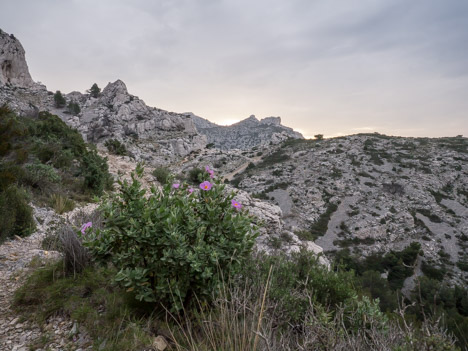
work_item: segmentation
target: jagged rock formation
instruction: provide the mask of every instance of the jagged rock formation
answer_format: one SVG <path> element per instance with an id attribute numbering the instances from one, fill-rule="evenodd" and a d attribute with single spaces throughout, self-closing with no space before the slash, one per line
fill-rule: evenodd
<path id="1" fill-rule="evenodd" d="M 0 85 L 5 85 L 9 84 L 13 86 L 26 88 L 35 85 L 30 75 L 25 58 L 25 52 L 20 42 L 13 35 L 9 35 L 0 29 Z"/>
<path id="2" fill-rule="evenodd" d="M 78 129 L 87 140 L 96 143 L 100 143 L 110 138 L 115 138 L 127 144 L 134 154 L 148 161 L 152 161 L 156 154 L 169 156 L 174 155 L 181 156 L 202 148 L 206 145 L 206 138 L 202 135 L 198 134 L 191 118 L 183 115 L 147 106 L 144 101 L 133 95 L 129 94 L 125 84 L 120 79 L 107 85 L 96 99 L 89 94 L 82 94 L 76 91 L 66 95 L 67 100 L 77 102 L 81 108 L 81 113 L 76 116 L 68 115 L 66 110 L 56 110 L 52 111 L 61 117 L 74 127 Z M 137 144 L 142 149 L 146 149 L 146 153 L 138 149 Z"/>
<path id="3" fill-rule="evenodd" d="M 199 132 L 207 136 L 208 143 L 212 143 L 216 147 L 223 150 L 236 149 L 247 150 L 259 145 L 273 144 L 277 144 L 289 138 L 303 139 L 302 135 L 291 128 L 281 125 L 281 117 L 269 117 L 259 120 L 253 115 L 248 118 L 230 126 L 219 126 L 193 114 L 189 114 L 192 118 Z"/>
<path id="4" fill-rule="evenodd" d="M 38 111 L 45 109 L 45 103 L 48 99 L 48 93 L 44 85 L 33 82 L 29 72 L 25 57 L 25 52 L 20 42 L 12 35 L 6 33 L 0 29 L 0 105 L 6 104 L 21 115 L 36 115 Z"/>
<path id="5" fill-rule="evenodd" d="M 196 115 L 191 112 L 184 113 L 184 114 L 189 116 L 192 118 L 197 130 L 200 130 L 209 128 L 222 127 L 208 120 L 203 118 Z"/>

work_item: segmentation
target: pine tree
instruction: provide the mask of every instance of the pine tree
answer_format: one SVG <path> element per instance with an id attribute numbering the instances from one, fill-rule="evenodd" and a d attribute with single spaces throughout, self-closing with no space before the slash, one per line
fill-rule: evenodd
<path id="1" fill-rule="evenodd" d="M 99 95 L 101 91 L 101 90 L 96 83 L 94 83 L 89 91 L 90 95 L 94 98 L 97 98 Z"/>
<path id="2" fill-rule="evenodd" d="M 62 94 L 58 89 L 54 95 L 54 99 L 55 105 L 57 108 L 62 108 L 66 105 L 66 101 Z"/>
<path id="3" fill-rule="evenodd" d="M 70 114 L 75 115 L 79 114 L 81 111 L 79 104 L 75 102 L 70 101 L 67 107 Z"/>

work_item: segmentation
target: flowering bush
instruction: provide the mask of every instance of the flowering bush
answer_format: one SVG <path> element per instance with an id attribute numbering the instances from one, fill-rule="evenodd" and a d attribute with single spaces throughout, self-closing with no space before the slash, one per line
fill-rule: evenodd
<path id="1" fill-rule="evenodd" d="M 234 193 L 226 194 L 224 187 L 218 180 L 205 181 L 198 192 L 184 184 L 169 182 L 160 190 L 152 188 L 148 197 L 139 180 L 143 171 L 140 165 L 132 175 L 132 182 L 119 182 L 121 188 L 120 193 L 113 196 L 103 208 L 105 223 L 104 229 L 94 231 L 88 229 L 84 238 L 85 244 L 96 259 L 103 261 L 111 261 L 119 271 L 115 279 L 129 291 L 133 291 L 138 300 L 150 302 L 161 302 L 174 312 L 191 303 L 195 297 L 201 300 L 207 300 L 212 297 L 221 280 L 221 275 L 225 279 L 238 271 L 243 261 L 250 253 L 257 233 L 248 214 L 231 203 L 234 197 Z M 207 172 L 205 175 L 208 180 L 211 175 Z"/>

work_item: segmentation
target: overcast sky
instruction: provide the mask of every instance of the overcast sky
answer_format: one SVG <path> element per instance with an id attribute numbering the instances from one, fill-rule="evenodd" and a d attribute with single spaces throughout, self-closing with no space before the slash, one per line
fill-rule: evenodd
<path id="1" fill-rule="evenodd" d="M 0 28 L 20 39 L 26 51 L 26 56 L 33 79 L 46 84 L 49 90 L 67 92 L 75 90 L 85 92 L 95 81 L 100 87 L 121 78 L 131 93 L 140 97 L 149 105 L 176 112 L 191 112 L 217 123 L 232 123 L 254 114 L 259 118 L 281 115 L 283 123 L 309 136 L 320 133 L 330 136 L 375 131 L 391 135 L 414 136 L 443 136 L 468 135 L 468 0 L 462 0 L 223 0 L 75 0 L 0 0 Z"/>

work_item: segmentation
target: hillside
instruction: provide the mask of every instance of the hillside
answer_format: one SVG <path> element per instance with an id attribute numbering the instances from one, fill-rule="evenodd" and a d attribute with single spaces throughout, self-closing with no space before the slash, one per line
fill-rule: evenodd
<path id="1" fill-rule="evenodd" d="M 108 83 L 102 90 L 94 83 L 87 92 L 55 93 L 31 78 L 20 41 L 0 30 L 0 244 L 0 280 L 6 289 L 0 293 L 0 350 L 52 349 L 121 350 L 237 350 L 239 340 L 243 342 L 242 350 L 276 351 L 304 349 L 343 350 L 459 350 L 456 345 L 468 350 L 468 317 L 468 139 L 462 136 L 442 138 L 406 138 L 372 134 L 361 134 L 329 139 L 308 140 L 291 128 L 283 126 L 279 117 L 248 118 L 230 126 L 220 126 L 191 113 L 176 113 L 149 106 L 128 91 L 123 80 Z"/>
<path id="2" fill-rule="evenodd" d="M 415 241 L 420 243 L 424 254 L 423 263 L 433 263 L 445 273 L 447 278 L 464 284 L 468 282 L 467 262 L 468 196 L 468 139 L 463 137 L 445 138 L 405 138 L 372 134 L 350 136 L 320 141 L 312 140 L 290 140 L 264 154 L 262 160 L 250 166 L 247 171 L 237 176 L 231 183 L 257 197 L 276 203 L 281 207 L 287 228 L 302 238 L 314 241 L 330 254 L 344 248 L 350 248 L 354 253 L 365 256 L 371 253 L 400 249 Z"/>

